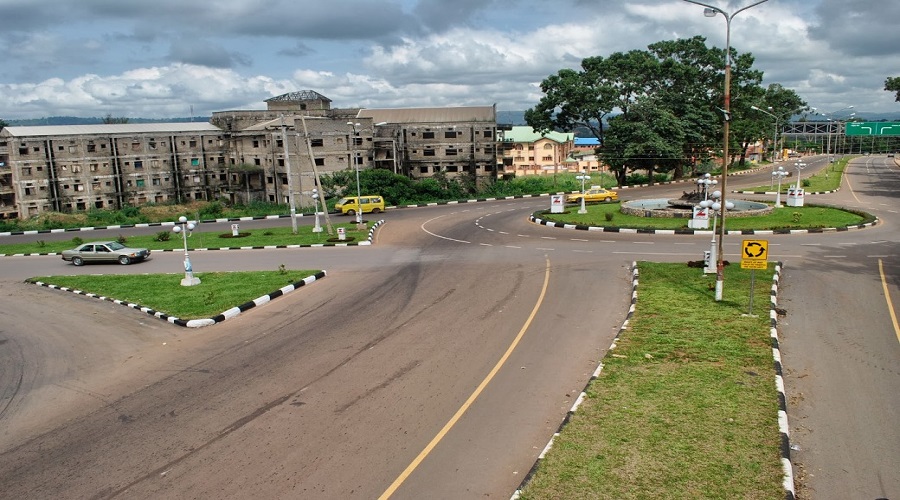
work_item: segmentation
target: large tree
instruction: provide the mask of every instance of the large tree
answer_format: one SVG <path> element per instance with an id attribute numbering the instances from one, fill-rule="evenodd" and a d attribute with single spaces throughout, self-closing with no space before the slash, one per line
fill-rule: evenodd
<path id="1" fill-rule="evenodd" d="M 888 77 L 885 82 L 885 86 L 884 91 L 896 92 L 895 101 L 900 102 L 900 77 Z"/>

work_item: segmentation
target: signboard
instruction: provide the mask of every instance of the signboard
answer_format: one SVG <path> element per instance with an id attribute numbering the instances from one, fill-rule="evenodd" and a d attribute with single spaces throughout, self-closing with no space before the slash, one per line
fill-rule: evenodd
<path id="1" fill-rule="evenodd" d="M 761 270 L 766 270 L 768 265 L 767 261 L 743 260 L 742 258 L 740 269 Z"/>
<path id="2" fill-rule="evenodd" d="M 847 122 L 845 125 L 845 135 L 850 136 L 860 136 L 858 135 L 869 136 L 875 135 L 884 136 L 900 136 L 900 122 Z"/>
<path id="3" fill-rule="evenodd" d="M 563 195 L 553 194 L 551 197 L 551 213 L 564 213 L 564 204 Z"/>
<path id="4" fill-rule="evenodd" d="M 741 255 L 742 260 L 757 261 L 766 261 L 768 258 L 768 240 L 743 240 Z"/>

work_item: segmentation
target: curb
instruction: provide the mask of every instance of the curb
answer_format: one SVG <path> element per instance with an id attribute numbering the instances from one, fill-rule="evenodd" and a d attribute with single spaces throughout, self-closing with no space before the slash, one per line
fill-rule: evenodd
<path id="1" fill-rule="evenodd" d="M 595 226 L 554 222 L 541 219 L 532 214 L 529 218 L 530 222 L 550 227 L 601 232 L 636 234 L 679 235 L 713 235 L 712 230 L 677 229 L 671 230 L 641 229 Z M 875 220 L 869 223 L 832 228 L 819 228 L 799 230 L 784 229 L 780 230 L 745 230 L 725 231 L 725 235 L 746 235 L 801 234 L 812 234 L 832 232 L 841 232 L 872 227 L 879 223 L 876 217 Z"/>
<path id="2" fill-rule="evenodd" d="M 358 242 L 310 244 L 257 246 L 200 248 L 189 248 L 188 251 L 218 251 L 272 249 L 326 247 L 370 246 L 372 245 L 375 230 L 386 222 L 382 219 L 375 223 L 369 231 L 366 239 Z M 33 253 L 11 254 L 0 254 L 0 257 L 46 256 L 61 255 L 61 252 L 52 252 L 48 253 Z M 181 249 L 164 249 L 162 250 L 152 250 L 151 253 L 156 252 L 181 252 L 185 250 Z"/>
<path id="3" fill-rule="evenodd" d="M 551 450 L 555 440 L 561 433 L 586 397 L 587 397 L 587 391 L 592 383 L 598 378 L 604 366 L 601 360 L 598 366 L 589 379 L 576 401 L 567 413 L 562 422 L 547 444 L 543 449 L 535 462 L 518 487 L 511 497 L 511 500 L 518 500 L 523 490 L 533 477 L 547 453 Z M 636 260 L 631 263 L 632 286 L 631 299 L 629 310 L 622 325 L 616 334 L 607 352 L 614 351 L 618 340 L 623 332 L 627 329 L 630 319 L 632 318 L 636 308 L 638 281 L 639 274 Z"/>
<path id="4" fill-rule="evenodd" d="M 771 325 L 770 336 L 772 340 L 776 387 L 778 391 L 778 422 L 781 439 L 780 449 L 783 474 L 783 487 L 786 500 L 795 500 L 794 481 L 790 453 L 790 442 L 785 393 L 780 352 L 778 346 L 777 323 L 777 292 L 783 264 L 777 261 L 770 296 L 770 317 Z M 557 430 L 543 449 L 533 465 L 513 494 L 510 500 L 518 500 L 523 490 L 535 475 L 547 453 L 551 450 L 555 440 L 560 434 L 587 396 L 587 391 L 592 383 L 598 378 L 603 368 L 602 360 L 592 375 L 572 407 L 567 413 Z M 628 326 L 630 320 L 633 316 L 636 308 L 639 272 L 636 261 L 631 263 L 632 285 L 631 304 L 622 325 L 616 334 L 607 352 L 612 352 L 616 347 L 619 339 Z"/>
<path id="5" fill-rule="evenodd" d="M 776 387 L 778 391 L 778 422 L 781 439 L 780 449 L 782 466 L 784 475 L 783 480 L 783 485 L 786 500 L 795 500 L 794 478 L 790 456 L 790 436 L 787 413 L 785 390 L 777 328 L 777 294 L 783 263 L 777 261 L 770 296 L 770 322 L 771 326 L 770 333 L 774 362 Z"/>
<path id="6" fill-rule="evenodd" d="M 187 320 L 180 319 L 138 304 L 131 303 L 83 291 L 41 282 L 31 282 L 36 285 L 58 290 L 71 292 L 76 294 L 107 301 L 141 311 L 157 318 L 181 327 L 196 328 L 210 326 L 235 317 L 245 311 L 267 303 L 272 300 L 325 277 L 327 272 L 322 271 L 316 274 L 245 303 L 227 310 L 211 318 Z"/>

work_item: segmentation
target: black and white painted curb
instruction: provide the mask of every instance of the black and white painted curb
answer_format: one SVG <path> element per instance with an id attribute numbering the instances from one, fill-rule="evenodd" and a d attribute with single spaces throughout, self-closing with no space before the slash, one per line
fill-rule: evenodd
<path id="1" fill-rule="evenodd" d="M 590 231 L 639 234 L 676 235 L 713 235 L 712 230 L 676 229 L 667 229 L 663 230 L 653 229 L 641 229 L 595 226 L 579 224 L 569 224 L 541 219 L 533 213 L 530 217 L 530 221 L 537 224 L 558 228 Z M 872 222 L 862 224 L 831 228 L 818 228 L 799 230 L 786 229 L 782 230 L 747 230 L 725 231 L 725 235 L 743 235 L 806 234 L 836 232 L 840 232 L 871 227 L 879 223 L 876 217 Z"/>
<path id="2" fill-rule="evenodd" d="M 567 413 L 562 422 L 547 444 L 539 455 L 537 459 L 516 490 L 511 497 L 511 500 L 516 500 L 520 497 L 522 490 L 530 481 L 539 468 L 542 461 L 553 445 L 555 440 L 561 433 L 587 396 L 587 391 L 590 386 L 599 376 L 602 371 L 604 365 L 601 361 L 573 405 Z M 629 310 L 622 325 L 616 334 L 611 345 L 608 350 L 608 352 L 615 349 L 617 342 L 621 335 L 627 328 L 630 321 L 634 314 L 636 308 L 637 298 L 638 279 L 639 275 L 636 261 L 631 263 L 632 286 L 631 299 Z"/>
<path id="3" fill-rule="evenodd" d="M 781 439 L 780 449 L 783 472 L 783 486 L 786 500 L 795 500 L 795 491 L 792 466 L 790 458 L 790 444 L 785 391 L 783 379 L 781 357 L 778 343 L 777 324 L 777 292 L 781 274 L 782 262 L 777 262 L 770 295 L 770 317 L 771 327 L 770 331 L 776 376 L 775 381 L 778 394 L 778 422 Z M 539 468 L 541 463 L 552 447 L 555 441 L 587 396 L 587 392 L 591 384 L 599 377 L 604 365 L 601 361 L 574 404 L 567 413 L 563 421 L 540 454 L 530 470 L 511 497 L 511 500 L 516 500 L 520 497 L 522 490 L 530 481 Z M 610 353 L 616 348 L 618 340 L 626 329 L 635 312 L 638 294 L 639 274 L 636 261 L 631 263 L 632 282 L 631 303 L 624 322 L 616 334 L 608 350 Z"/>
<path id="4" fill-rule="evenodd" d="M 778 392 L 778 422 L 781 439 L 780 451 L 784 477 L 783 484 L 786 500 L 794 500 L 795 496 L 794 478 L 790 456 L 790 434 L 787 415 L 786 397 L 777 327 L 777 300 L 778 284 L 780 280 L 783 263 L 777 262 L 770 295 L 770 332 L 776 377 L 775 381 Z"/>
<path id="5" fill-rule="evenodd" d="M 248 310 L 267 303 L 272 300 L 325 277 L 327 272 L 321 271 L 300 281 L 285 286 L 277 290 L 235 307 L 229 309 L 211 318 L 185 320 L 136 304 L 75 289 L 55 285 L 38 281 L 32 283 L 37 285 L 107 301 L 141 311 L 168 322 L 182 327 L 195 328 L 210 326 L 235 317 Z"/>
<path id="6" fill-rule="evenodd" d="M 214 251 L 243 250 L 276 249 L 292 248 L 331 247 L 364 246 L 370 246 L 373 242 L 375 230 L 386 222 L 384 220 L 380 220 L 370 228 L 366 239 L 358 242 L 335 242 L 311 244 L 285 245 L 252 246 L 230 247 L 221 247 L 189 248 L 188 251 Z M 48 253 L 33 253 L 11 254 L 0 254 L 0 257 L 44 256 L 61 255 L 58 251 Z M 151 252 L 182 252 L 184 249 L 164 249 L 162 250 L 154 250 Z"/>

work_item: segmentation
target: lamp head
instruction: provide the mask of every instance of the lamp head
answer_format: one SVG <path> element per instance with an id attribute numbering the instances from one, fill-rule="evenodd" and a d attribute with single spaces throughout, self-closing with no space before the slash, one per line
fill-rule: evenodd
<path id="1" fill-rule="evenodd" d="M 704 16 L 707 17 L 715 17 L 717 14 L 718 12 L 719 11 L 713 8 L 705 8 L 704 11 Z"/>

